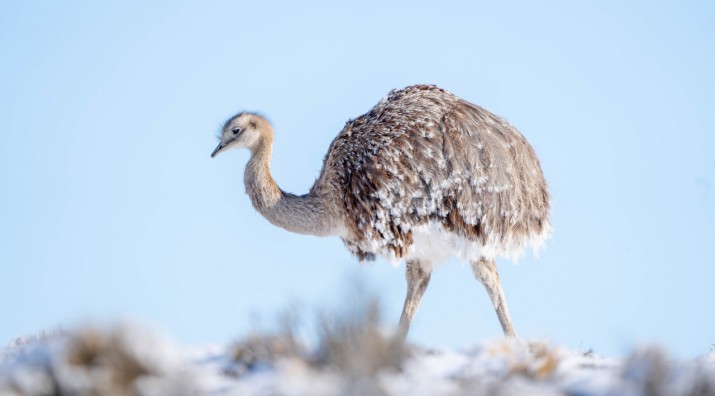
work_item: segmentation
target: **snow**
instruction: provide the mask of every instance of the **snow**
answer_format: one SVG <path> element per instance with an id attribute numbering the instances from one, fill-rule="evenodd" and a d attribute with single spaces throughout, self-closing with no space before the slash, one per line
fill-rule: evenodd
<path id="1" fill-rule="evenodd" d="M 483 394 L 488 395 L 715 395 L 715 352 L 687 361 L 671 361 L 662 349 L 655 347 L 641 348 L 626 358 L 608 358 L 589 352 L 577 351 L 540 341 L 492 340 L 462 351 L 430 349 L 412 345 L 397 367 L 380 360 L 375 354 L 360 356 L 361 368 L 330 358 L 321 360 L 313 353 L 287 349 L 271 349 L 275 336 L 259 336 L 240 348 L 267 351 L 263 357 L 248 364 L 237 357 L 238 344 L 191 346 L 179 346 L 165 337 L 138 325 L 120 323 L 98 327 L 84 326 L 71 330 L 18 339 L 0 352 L 0 395 L 84 394 L 189 395 L 455 395 Z M 353 354 L 370 350 L 359 345 Z M 367 342 L 363 337 L 350 340 L 344 342 Z M 377 332 L 369 337 L 381 337 Z"/>

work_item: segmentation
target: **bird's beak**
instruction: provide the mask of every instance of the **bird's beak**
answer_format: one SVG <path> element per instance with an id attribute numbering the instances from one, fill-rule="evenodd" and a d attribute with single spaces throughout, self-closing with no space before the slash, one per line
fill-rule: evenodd
<path id="1" fill-rule="evenodd" d="M 224 142 L 222 142 L 218 144 L 218 145 L 212 153 L 211 156 L 211 158 L 213 158 L 226 147 L 223 143 Z"/>

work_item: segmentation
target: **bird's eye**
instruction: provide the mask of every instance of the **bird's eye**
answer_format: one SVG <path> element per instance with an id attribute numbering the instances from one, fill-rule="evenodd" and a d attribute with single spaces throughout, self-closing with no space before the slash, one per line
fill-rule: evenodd
<path id="1" fill-rule="evenodd" d="M 241 128 L 236 128 L 232 130 L 233 135 L 237 135 L 241 132 Z"/>

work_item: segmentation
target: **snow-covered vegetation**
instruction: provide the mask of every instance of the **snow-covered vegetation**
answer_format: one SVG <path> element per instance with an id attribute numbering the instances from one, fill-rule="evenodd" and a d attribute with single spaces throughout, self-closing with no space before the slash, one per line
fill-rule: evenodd
<path id="1" fill-rule="evenodd" d="M 673 361 L 662 349 L 654 347 L 639 349 L 626 358 L 606 358 L 589 351 L 575 351 L 537 341 L 496 340 L 482 343 L 463 351 L 440 350 L 397 342 L 380 326 L 378 305 L 368 304 L 349 313 L 324 315 L 306 325 L 293 318 L 286 319 L 273 330 L 256 331 L 223 345 L 183 347 L 139 325 L 123 323 L 79 326 L 70 330 L 58 330 L 16 339 L 0 352 L 0 395 L 371 395 L 715 395 L 715 350 L 689 361 Z M 311 328 L 312 336 L 306 336 L 306 328 Z"/>

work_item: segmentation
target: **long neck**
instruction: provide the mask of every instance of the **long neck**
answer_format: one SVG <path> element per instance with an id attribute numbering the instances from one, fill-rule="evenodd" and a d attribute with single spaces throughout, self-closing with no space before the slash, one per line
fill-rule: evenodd
<path id="1" fill-rule="evenodd" d="M 247 192 L 255 209 L 273 224 L 292 232 L 321 236 L 334 235 L 334 222 L 325 207 L 322 198 L 312 193 L 301 196 L 283 192 L 276 184 L 270 173 L 270 164 L 272 152 L 272 137 L 264 136 L 252 151 L 252 155 L 245 169 L 244 180 Z"/>

